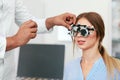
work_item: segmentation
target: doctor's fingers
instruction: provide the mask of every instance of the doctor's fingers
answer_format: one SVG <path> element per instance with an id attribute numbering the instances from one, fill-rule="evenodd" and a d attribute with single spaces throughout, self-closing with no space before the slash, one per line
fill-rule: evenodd
<path id="1" fill-rule="evenodd" d="M 74 24 L 74 20 L 72 19 L 68 19 L 70 20 L 67 20 L 64 22 L 63 23 L 64 26 L 70 30 L 71 30 L 71 25 Z"/>
<path id="2" fill-rule="evenodd" d="M 37 33 L 37 28 L 30 28 L 30 32 L 35 33 Z"/>
<path id="3" fill-rule="evenodd" d="M 27 21 L 22 24 L 24 25 L 31 28 L 37 27 L 37 26 L 36 22 L 35 22 L 31 20 Z"/>
<path id="4" fill-rule="evenodd" d="M 68 25 L 70 25 L 74 24 L 74 19 L 72 18 L 68 19 L 65 21 Z"/>
<path id="5" fill-rule="evenodd" d="M 35 33 L 31 33 L 30 36 L 31 39 L 35 38 L 37 34 Z"/>
<path id="6" fill-rule="evenodd" d="M 28 22 L 28 26 L 31 28 L 37 28 L 37 26 L 36 22 L 32 21 L 29 23 Z"/>
<path id="7" fill-rule="evenodd" d="M 68 15 L 66 18 L 66 22 L 72 23 L 71 22 L 71 20 L 74 25 L 76 21 L 76 15 L 70 13 L 66 13 L 66 15 Z"/>

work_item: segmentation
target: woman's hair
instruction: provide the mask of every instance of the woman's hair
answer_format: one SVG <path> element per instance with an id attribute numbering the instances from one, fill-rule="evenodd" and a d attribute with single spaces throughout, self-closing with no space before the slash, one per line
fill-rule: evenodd
<path id="1" fill-rule="evenodd" d="M 108 73 L 108 75 L 114 75 L 112 74 L 115 69 L 119 71 L 120 71 L 120 61 L 119 60 L 108 55 L 107 51 L 105 49 L 102 44 L 102 41 L 105 35 L 105 28 L 104 23 L 101 17 L 98 13 L 94 12 L 87 12 L 83 13 L 77 16 L 76 23 L 77 23 L 79 19 L 84 18 L 88 20 L 94 27 L 96 32 L 96 36 L 99 40 L 99 42 L 98 49 L 105 63 Z M 73 40 L 74 42 L 74 39 Z M 75 43 L 74 44 L 75 46 Z"/>

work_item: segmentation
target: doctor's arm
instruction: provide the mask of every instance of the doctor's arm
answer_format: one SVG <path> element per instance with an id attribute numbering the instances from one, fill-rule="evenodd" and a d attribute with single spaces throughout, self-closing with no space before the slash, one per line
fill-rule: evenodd
<path id="1" fill-rule="evenodd" d="M 31 15 L 27 9 L 20 0 L 16 0 L 15 15 L 15 21 L 18 26 L 20 26 L 20 27 L 17 33 L 14 35 L 10 37 L 7 37 L 7 42 L 6 51 L 13 49 L 20 46 L 24 45 L 31 39 L 35 38 L 37 33 L 42 32 L 46 32 L 48 31 L 56 25 L 59 26 L 64 26 L 69 29 L 71 28 L 70 25 L 75 23 L 76 19 L 76 16 L 74 14 L 68 13 L 61 14 L 53 17 L 51 17 L 44 19 L 40 19 L 35 17 Z"/>
<path id="2" fill-rule="evenodd" d="M 63 26 L 69 29 L 71 29 L 71 24 L 75 24 L 76 18 L 77 17 L 73 14 L 69 13 L 63 13 L 63 14 L 52 17 L 46 19 L 46 26 L 49 31 L 50 28 L 54 28 L 52 27 L 56 25 L 59 26 Z"/>
<path id="3" fill-rule="evenodd" d="M 38 25 L 37 29 L 38 29 L 37 33 L 39 33 L 48 32 L 50 28 L 51 29 L 54 25 L 61 26 L 65 26 L 65 27 L 70 29 L 71 28 L 70 25 L 75 23 L 76 19 L 76 15 L 75 15 L 71 13 L 65 13 L 55 16 L 47 18 L 41 19 L 38 18 L 32 15 L 28 10 L 23 4 L 21 0 L 16 0 L 15 16 L 15 21 L 18 26 L 19 26 L 25 22 L 29 20 L 33 20 L 35 23 L 36 21 L 37 27 Z"/>
<path id="4" fill-rule="evenodd" d="M 7 36 L 6 43 L 6 51 L 13 49 L 17 47 L 19 47 L 25 44 L 31 39 L 35 38 L 36 36 L 37 28 L 37 24 L 31 20 L 24 22 L 21 26 L 16 34 L 12 36 L 8 37 Z"/>
<path id="5" fill-rule="evenodd" d="M 37 28 L 38 26 L 36 22 L 32 20 L 31 20 L 24 22 L 20 27 L 17 33 L 14 35 L 10 37 L 7 37 L 7 42 L 6 51 L 13 49 L 17 47 L 19 47 L 26 44 L 29 40 L 35 38 L 37 34 Z M 53 28 L 55 25 L 60 26 L 65 26 L 65 27 L 70 29 L 70 25 L 74 23 L 75 23 L 75 19 L 72 18 L 75 18 L 75 15 L 69 13 L 65 13 L 57 16 L 56 16 L 48 18 L 45 20 L 45 24 L 48 30 L 51 28 Z M 70 19 L 67 19 L 68 18 Z"/>

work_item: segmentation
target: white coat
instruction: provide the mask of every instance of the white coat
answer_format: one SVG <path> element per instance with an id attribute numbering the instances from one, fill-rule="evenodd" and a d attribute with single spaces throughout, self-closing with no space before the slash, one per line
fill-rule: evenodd
<path id="1" fill-rule="evenodd" d="M 14 55 L 13 57 L 14 51 L 10 51 L 6 53 L 5 51 L 6 47 L 6 38 L 8 35 L 8 33 L 12 26 L 14 22 L 19 26 L 24 22 L 30 19 L 34 20 L 37 23 L 38 27 L 38 32 L 46 32 L 47 30 L 47 28 L 45 26 L 45 19 L 38 19 L 34 17 L 27 11 L 26 6 L 25 8 L 20 0 L 0 0 L 0 80 L 15 80 L 16 70 L 15 72 Z"/>

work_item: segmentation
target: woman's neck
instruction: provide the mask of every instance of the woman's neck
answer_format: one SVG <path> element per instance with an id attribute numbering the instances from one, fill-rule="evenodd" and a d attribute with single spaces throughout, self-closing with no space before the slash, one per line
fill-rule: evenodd
<path id="1" fill-rule="evenodd" d="M 99 50 L 83 50 L 82 58 L 82 62 L 87 63 L 93 63 L 101 57 L 100 52 L 99 54 Z"/>

